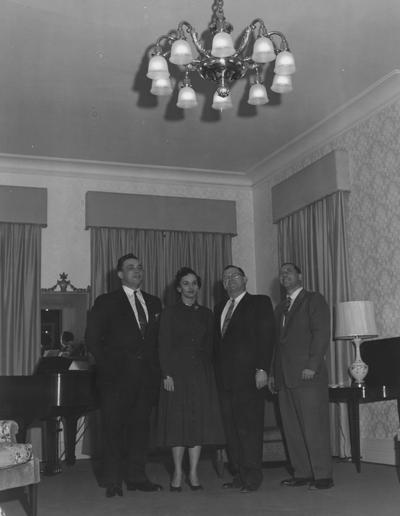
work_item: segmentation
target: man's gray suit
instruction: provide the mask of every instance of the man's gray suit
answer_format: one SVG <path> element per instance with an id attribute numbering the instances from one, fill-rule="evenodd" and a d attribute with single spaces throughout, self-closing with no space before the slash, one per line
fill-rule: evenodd
<path id="1" fill-rule="evenodd" d="M 302 289 L 294 301 L 288 313 L 285 314 L 285 301 L 277 306 L 275 312 L 277 331 L 277 339 L 274 352 L 273 369 L 275 381 L 275 388 L 278 392 L 282 422 L 290 459 L 294 472 L 294 478 L 326 479 L 332 477 L 332 464 L 330 450 L 330 437 L 328 399 L 328 375 L 324 356 L 328 349 L 330 340 L 330 314 L 328 305 L 322 295 Z M 302 379 L 303 370 L 311 370 L 316 372 L 312 379 Z"/>

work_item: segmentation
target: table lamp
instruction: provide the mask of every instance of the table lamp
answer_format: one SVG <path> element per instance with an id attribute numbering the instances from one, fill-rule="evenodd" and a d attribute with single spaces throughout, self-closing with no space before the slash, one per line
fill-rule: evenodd
<path id="1" fill-rule="evenodd" d="M 335 340 L 352 340 L 355 346 L 355 361 L 350 365 L 349 370 L 355 384 L 360 387 L 364 382 L 364 379 L 368 372 L 368 366 L 362 361 L 360 353 L 360 346 L 363 339 L 372 338 L 377 336 L 373 302 L 369 301 L 350 301 L 338 303 L 336 309 Z"/>

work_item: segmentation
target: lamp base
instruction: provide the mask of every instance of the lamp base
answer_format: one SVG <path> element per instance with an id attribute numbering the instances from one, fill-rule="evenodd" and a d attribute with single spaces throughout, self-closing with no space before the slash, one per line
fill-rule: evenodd
<path id="1" fill-rule="evenodd" d="M 368 365 L 366 364 L 360 359 L 361 360 L 356 360 L 350 365 L 349 370 L 350 373 L 353 379 L 353 383 L 359 387 L 363 385 L 364 384 L 364 380 L 368 372 Z"/>

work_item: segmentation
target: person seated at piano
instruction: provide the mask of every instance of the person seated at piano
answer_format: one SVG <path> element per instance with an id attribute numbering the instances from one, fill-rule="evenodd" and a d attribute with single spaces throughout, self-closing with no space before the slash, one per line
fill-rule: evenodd
<path id="1" fill-rule="evenodd" d="M 65 357 L 80 360 L 84 359 L 85 355 L 86 355 L 85 351 L 85 347 L 83 343 L 75 341 L 73 333 L 69 331 L 63 331 L 61 335 L 60 342 L 60 346 L 61 350 L 58 356 Z"/>

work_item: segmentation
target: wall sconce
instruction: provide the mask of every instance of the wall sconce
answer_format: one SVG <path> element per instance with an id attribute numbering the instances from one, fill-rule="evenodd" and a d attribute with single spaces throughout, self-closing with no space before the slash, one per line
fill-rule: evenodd
<path id="1" fill-rule="evenodd" d="M 355 346 L 355 361 L 350 365 L 349 370 L 355 384 L 359 386 L 364 383 L 364 379 L 368 372 L 368 366 L 362 361 L 360 353 L 360 346 L 363 339 L 372 338 L 377 336 L 377 332 L 374 313 L 374 306 L 372 301 L 350 301 L 338 303 L 336 309 L 335 340 L 352 340 Z"/>

